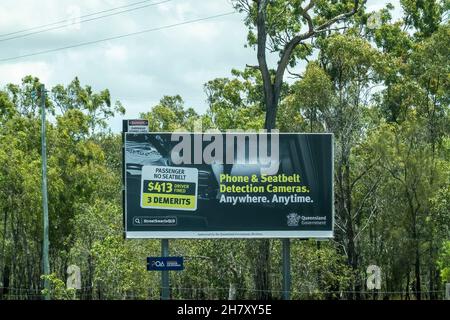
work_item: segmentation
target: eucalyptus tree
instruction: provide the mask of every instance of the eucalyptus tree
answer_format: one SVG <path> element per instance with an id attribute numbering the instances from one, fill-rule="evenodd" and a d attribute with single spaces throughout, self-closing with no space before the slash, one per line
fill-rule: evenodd
<path id="1" fill-rule="evenodd" d="M 249 29 L 248 38 L 248 45 L 257 49 L 258 66 L 254 66 L 260 71 L 263 80 L 264 102 L 266 114 L 265 121 L 266 130 L 275 128 L 277 111 L 285 72 L 288 66 L 294 66 L 299 60 L 308 56 L 312 53 L 309 41 L 338 27 L 338 23 L 346 22 L 362 8 L 366 1 L 348 0 L 334 2 L 324 1 L 313 1 L 263 0 L 252 1 L 248 0 L 235 0 L 234 4 L 237 9 L 246 14 L 245 23 Z M 268 62 L 268 51 L 280 55 L 273 72 L 272 72 Z"/>
<path id="2" fill-rule="evenodd" d="M 234 5 L 236 9 L 246 14 L 245 23 L 249 30 L 247 39 L 249 46 L 256 48 L 258 65 L 253 67 L 261 73 L 264 95 L 265 129 L 274 129 L 276 124 L 277 112 L 284 80 L 284 75 L 288 66 L 294 67 L 298 61 L 312 54 L 312 45 L 308 42 L 321 35 L 329 33 L 340 23 L 344 23 L 361 10 L 366 1 L 352 0 L 346 0 L 334 2 L 324 1 L 315 1 L 263 0 L 252 1 L 248 0 L 235 0 Z M 257 273 L 257 288 L 261 294 L 259 298 L 265 299 L 270 298 L 270 282 L 268 276 L 270 252 L 269 240 L 263 240 L 258 244 L 260 256 Z M 274 69 L 269 66 L 269 52 L 278 54 L 279 58 Z"/>

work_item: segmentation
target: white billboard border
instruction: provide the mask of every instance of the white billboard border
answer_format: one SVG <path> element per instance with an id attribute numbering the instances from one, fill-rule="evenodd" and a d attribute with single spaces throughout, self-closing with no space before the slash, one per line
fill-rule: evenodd
<path id="1" fill-rule="evenodd" d="M 332 226 L 331 230 L 309 231 L 296 230 L 256 231 L 127 231 L 127 222 L 128 218 L 127 207 L 127 187 L 125 153 L 126 138 L 128 134 L 170 134 L 170 132 L 147 132 L 143 133 L 123 132 L 124 136 L 122 148 L 123 152 L 123 162 L 122 166 L 124 198 L 123 196 L 124 214 L 124 233 L 125 239 L 264 239 L 281 238 L 304 239 L 334 239 L 335 210 L 334 181 L 334 133 L 309 133 L 287 132 L 277 132 L 277 134 L 312 135 L 331 135 L 331 166 L 332 192 L 331 196 L 332 200 L 332 207 L 331 211 L 332 221 Z M 201 236 L 202 233 L 222 233 L 222 236 Z M 178 132 L 176 133 L 197 134 L 204 134 L 204 132 Z M 228 132 L 232 134 L 249 134 L 249 132 Z M 247 233 L 259 233 L 256 235 L 243 235 Z M 222 132 L 222 134 L 227 134 L 227 132 Z M 236 235 L 226 235 L 226 233 L 231 234 Z M 258 132 L 253 133 L 258 134 Z"/>

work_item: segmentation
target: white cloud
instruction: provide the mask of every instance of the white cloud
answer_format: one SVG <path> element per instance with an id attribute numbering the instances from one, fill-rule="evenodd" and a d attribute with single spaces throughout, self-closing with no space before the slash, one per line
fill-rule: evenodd
<path id="1" fill-rule="evenodd" d="M 112 62 L 122 62 L 126 60 L 127 58 L 127 54 L 128 52 L 126 47 L 122 45 L 113 45 L 109 43 L 105 51 L 105 57 Z"/>
<path id="2" fill-rule="evenodd" d="M 1 79 L 7 79 L 7 83 L 20 83 L 22 79 L 27 75 L 32 75 L 37 77 L 43 82 L 49 82 L 52 77 L 53 70 L 52 66 L 47 63 L 43 62 L 14 62 L 16 63 L 4 64 L 0 64 L 0 75 Z"/>
<path id="3" fill-rule="evenodd" d="M 185 20 L 190 14 L 195 13 L 195 12 L 192 6 L 189 2 L 183 2 L 175 5 L 175 18 L 178 20 Z"/>
<path id="4" fill-rule="evenodd" d="M 207 81 L 219 77 L 228 77 L 232 68 L 243 69 L 246 64 L 256 64 L 256 55 L 254 50 L 244 47 L 248 30 L 244 25 L 242 15 L 237 14 L 219 18 L 95 44 L 23 59 L 0 63 L 0 87 L 8 83 L 19 83 L 22 77 L 29 74 L 37 76 L 49 87 L 58 84 L 67 84 L 77 75 L 83 85 L 91 85 L 94 90 L 109 89 L 114 100 L 121 100 L 127 108 L 127 117 L 136 117 L 141 112 L 147 111 L 164 95 L 180 94 L 186 100 L 186 105 L 195 107 L 197 111 L 202 112 L 206 109 L 205 96 L 202 85 Z M 0 59 L 119 35 L 229 12 L 233 10 L 230 0 L 175 0 L 165 3 L 81 24 L 79 29 L 69 28 L 38 34 L 25 38 L 0 43 Z M 0 33 L 5 33 L 70 18 L 70 7 L 78 8 L 81 15 L 125 5 L 137 1 L 115 0 L 0 0 Z M 110 122 L 114 130 L 119 132 L 121 122 L 118 117 Z"/>
<path id="5" fill-rule="evenodd" d="M 220 31 L 216 24 L 212 22 L 204 22 L 202 23 L 196 23 L 189 25 L 185 27 L 184 31 L 187 37 L 191 38 L 193 40 L 197 40 L 205 42 L 211 42 L 219 37 Z"/>

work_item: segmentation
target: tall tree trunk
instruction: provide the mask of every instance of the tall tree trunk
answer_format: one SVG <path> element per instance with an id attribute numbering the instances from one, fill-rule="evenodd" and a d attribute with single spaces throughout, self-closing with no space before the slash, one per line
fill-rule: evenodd
<path id="1" fill-rule="evenodd" d="M 3 295 L 7 293 L 7 289 L 9 285 L 7 285 L 6 282 L 9 284 L 9 271 L 7 270 L 8 266 L 7 264 L 6 253 L 7 225 L 7 221 L 8 213 L 7 215 L 7 210 L 6 208 L 4 212 L 3 227 L 3 232 L 2 253 L 2 267 L 1 265 L 2 271 L 1 277 L 2 281 L 0 283 L 0 299 L 3 299 Z"/>
<path id="2" fill-rule="evenodd" d="M 256 20 L 257 36 L 257 49 L 258 69 L 260 70 L 263 82 L 264 93 L 266 112 L 265 125 L 265 129 L 270 130 L 275 128 L 278 103 L 279 103 L 284 73 L 290 61 L 296 47 L 303 41 L 314 37 L 317 33 L 326 29 L 332 25 L 353 15 L 359 10 L 359 1 L 355 0 L 355 4 L 353 9 L 345 13 L 337 15 L 321 24 L 315 27 L 308 11 L 314 7 L 314 1 L 310 1 L 302 10 L 302 17 L 307 20 L 308 26 L 308 30 L 304 33 L 295 35 L 285 44 L 279 59 L 274 78 L 270 73 L 266 59 L 267 37 L 268 34 L 266 24 L 267 7 L 270 1 L 268 0 L 256 0 L 257 12 Z M 255 280 L 257 288 L 261 288 L 260 298 L 266 298 L 271 295 L 266 294 L 270 286 L 268 274 L 269 268 L 270 246 L 269 240 L 261 240 L 258 246 L 260 250 L 258 260 L 260 270 L 256 272 L 257 276 Z"/>
<path id="3" fill-rule="evenodd" d="M 434 252 L 433 243 L 433 238 L 432 236 L 430 243 L 429 262 L 429 299 L 432 300 L 436 299 L 436 296 L 434 290 L 435 285 L 434 284 L 434 276 L 435 270 L 433 258 L 433 250 Z"/>
<path id="4" fill-rule="evenodd" d="M 265 102 L 266 110 L 265 125 L 265 129 L 271 130 L 276 128 L 276 117 L 279 101 L 281 88 L 281 84 L 273 84 L 271 83 L 267 86 L 271 88 L 265 92 Z"/>
<path id="5" fill-rule="evenodd" d="M 277 107 L 278 100 L 275 93 L 275 88 L 272 82 L 266 59 L 266 42 L 267 38 L 266 27 L 266 11 L 267 1 L 258 2 L 258 13 L 257 20 L 258 36 L 257 57 L 260 71 L 262 76 L 264 88 L 264 93 L 266 112 L 265 125 L 265 129 L 269 130 L 275 128 Z M 270 265 L 270 241 L 267 239 L 258 240 L 258 255 L 255 264 L 255 286 L 257 299 L 263 300 L 267 300 L 271 298 L 269 273 Z"/>
<path id="6" fill-rule="evenodd" d="M 411 289 L 409 289 L 410 283 L 410 271 L 408 267 L 407 278 L 405 292 L 405 300 L 410 300 L 409 290 Z"/>
<path id="7" fill-rule="evenodd" d="M 236 300 L 236 284 L 234 282 L 230 282 L 229 285 L 228 300 Z"/>
<path id="8" fill-rule="evenodd" d="M 343 152 L 343 159 L 344 169 L 343 173 L 344 185 L 344 192 L 345 196 L 344 201 L 345 210 L 347 217 L 346 231 L 347 241 L 347 254 L 348 262 L 354 272 L 358 272 L 358 259 L 356 246 L 355 241 L 355 233 L 354 220 L 352 216 L 353 208 L 351 189 L 350 168 L 350 152 L 345 147 Z M 360 279 L 356 279 L 356 282 L 354 286 L 354 290 L 355 292 L 351 294 L 351 298 L 360 299 L 360 295 L 361 287 Z"/>
<path id="9" fill-rule="evenodd" d="M 275 128 L 276 118 L 276 106 L 274 102 L 272 101 L 268 101 L 266 105 L 267 111 L 266 109 L 265 128 L 268 130 L 273 129 Z"/>
<path id="10" fill-rule="evenodd" d="M 0 291 L 0 298 L 2 299 L 7 298 L 8 295 L 10 291 L 9 292 L 10 282 L 11 270 L 9 266 L 5 260 L 5 266 L 4 264 L 2 279 L 3 287 Z"/>
<path id="11" fill-rule="evenodd" d="M 93 264 L 93 259 L 90 253 L 88 256 L 88 268 L 87 287 L 85 291 L 85 292 L 87 296 L 87 300 L 94 300 L 93 295 L 94 295 L 93 280 L 94 267 Z"/>
<path id="12" fill-rule="evenodd" d="M 271 293 L 270 291 L 271 287 L 269 274 L 270 268 L 270 239 L 261 239 L 258 244 L 258 255 L 255 267 L 255 279 L 256 297 L 260 300 L 267 300 L 271 299 Z M 273 84 L 268 84 L 269 90 L 265 90 L 266 114 L 265 125 L 265 129 L 270 130 L 275 128 L 276 124 L 276 116 L 279 93 L 275 92 Z"/>
<path id="13" fill-rule="evenodd" d="M 420 259 L 419 246 L 416 239 L 416 246 L 415 265 L 415 284 L 416 298 L 417 300 L 421 300 L 422 297 L 421 292 L 421 284 L 420 265 Z"/>

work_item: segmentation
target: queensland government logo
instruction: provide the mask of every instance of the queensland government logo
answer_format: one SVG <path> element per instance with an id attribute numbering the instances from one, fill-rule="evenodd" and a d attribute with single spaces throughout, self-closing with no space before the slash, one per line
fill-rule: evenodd
<path id="1" fill-rule="evenodd" d="M 299 226 L 300 217 L 297 213 L 293 212 L 287 215 L 287 225 L 291 227 Z"/>

